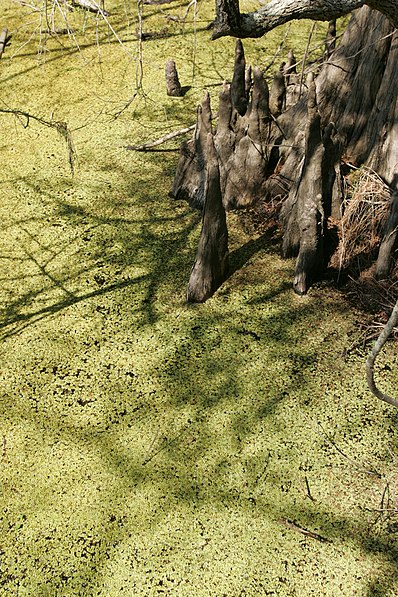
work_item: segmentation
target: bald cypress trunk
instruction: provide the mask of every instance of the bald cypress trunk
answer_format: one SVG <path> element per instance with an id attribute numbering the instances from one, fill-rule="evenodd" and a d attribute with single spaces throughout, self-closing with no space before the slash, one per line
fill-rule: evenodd
<path id="1" fill-rule="evenodd" d="M 289 89 L 296 77 L 292 52 L 274 77 L 270 95 L 261 71 L 255 68 L 252 95 L 248 98 L 244 53 L 241 41 L 237 41 L 235 69 L 231 87 L 225 83 L 220 95 L 219 119 L 216 128 L 214 144 L 219 166 L 222 202 L 226 209 L 241 208 L 283 197 L 281 224 L 283 232 L 283 252 L 285 256 L 297 256 L 293 288 L 300 294 L 306 293 L 312 281 L 322 275 L 333 248 L 329 225 L 341 218 L 343 201 L 342 164 L 345 168 L 365 166 L 374 170 L 393 192 L 390 215 L 386 222 L 376 272 L 377 277 L 387 277 L 393 264 L 397 238 L 398 148 L 398 34 L 389 18 L 380 12 L 366 6 L 354 12 L 338 46 L 334 44 L 334 24 L 330 23 L 325 62 L 314 80 L 304 81 L 300 98 L 290 106 L 292 95 Z M 208 159 L 202 136 L 211 130 L 209 117 L 210 109 L 207 98 L 206 109 L 199 110 L 197 129 L 193 140 L 183 147 L 173 190 L 174 196 L 185 196 L 194 204 L 204 206 L 204 165 Z M 235 20 L 235 27 L 241 27 L 243 21 Z M 231 1 L 232 10 L 237 6 Z"/>

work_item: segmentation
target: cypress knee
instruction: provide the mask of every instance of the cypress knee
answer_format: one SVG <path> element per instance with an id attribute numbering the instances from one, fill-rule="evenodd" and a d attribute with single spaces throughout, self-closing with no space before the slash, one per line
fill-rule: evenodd
<path id="1" fill-rule="evenodd" d="M 223 206 L 221 193 L 219 167 L 212 134 L 209 133 L 207 139 L 207 168 L 205 201 L 201 233 L 196 258 L 192 269 L 187 291 L 187 302 L 204 302 L 213 295 L 217 289 L 227 277 L 229 260 L 228 249 L 228 235 L 225 210 Z"/>
<path id="2" fill-rule="evenodd" d="M 167 94 L 172 97 L 182 97 L 183 94 L 182 91 L 175 62 L 173 60 L 169 60 L 166 62 L 165 71 Z"/>

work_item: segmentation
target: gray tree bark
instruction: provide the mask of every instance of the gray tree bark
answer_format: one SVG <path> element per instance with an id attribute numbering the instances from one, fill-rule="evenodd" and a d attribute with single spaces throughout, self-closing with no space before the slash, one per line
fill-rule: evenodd
<path id="1" fill-rule="evenodd" d="M 390 215 L 387 221 L 384 229 L 383 236 L 379 251 L 376 267 L 375 275 L 376 279 L 386 279 L 390 273 L 392 264 L 392 256 L 398 237 L 398 193 L 394 193 L 392 199 L 392 203 Z"/>
<path id="2" fill-rule="evenodd" d="M 316 82 L 309 81 L 307 96 L 277 118 L 280 135 L 268 128 L 268 140 L 280 145 L 277 162 L 267 159 L 274 164 L 274 172 L 265 174 L 266 182 L 257 184 L 254 190 L 266 197 L 288 193 L 281 214 L 285 229 L 283 248 L 286 255 L 297 254 L 296 269 L 293 287 L 300 295 L 305 293 L 311 280 L 322 268 L 324 245 L 324 231 L 328 215 L 338 217 L 340 209 L 339 182 L 339 163 L 342 152 L 354 162 L 374 168 L 394 192 L 390 215 L 385 227 L 376 270 L 377 277 L 387 277 L 398 232 L 398 95 L 396 83 L 398 76 L 398 26 L 398 0 L 361 1 L 351 0 L 273 0 L 257 11 L 247 14 L 240 13 L 238 0 L 216 0 L 217 16 L 214 27 L 213 39 L 227 35 L 239 37 L 260 37 L 268 31 L 293 19 L 305 19 L 331 21 L 356 9 L 367 6 L 354 15 L 338 49 L 324 66 Z M 241 166 L 238 179 L 232 182 L 242 196 L 246 187 L 239 186 L 247 171 L 247 165 L 257 157 L 249 152 L 255 147 L 258 156 L 262 154 L 262 138 L 269 113 L 268 89 L 260 84 L 258 71 L 255 75 L 252 103 L 242 118 L 246 123 L 245 134 L 234 131 L 232 124 L 232 102 L 225 86 L 221 98 L 220 119 L 225 129 L 219 139 L 218 156 L 210 134 L 209 141 L 208 187 L 212 192 L 206 195 L 206 205 L 211 196 L 215 196 L 214 209 L 205 207 L 203 227 L 199 247 L 188 290 L 188 300 L 206 300 L 224 277 L 227 252 L 225 218 L 219 181 L 218 162 L 222 156 L 222 139 L 226 138 L 228 149 L 222 160 L 227 165 L 224 177 L 225 190 L 228 186 L 229 174 L 237 169 L 228 167 L 232 159 Z M 380 390 L 374 381 L 374 361 L 398 321 L 398 300 L 389 319 L 371 352 L 366 364 L 368 386 L 374 395 L 388 404 L 398 407 L 398 401 Z M 272 112 L 278 114 L 282 106 L 280 78 L 276 77 L 272 101 Z M 242 89 L 243 49 L 238 44 L 239 72 L 239 89 Z M 261 176 L 265 169 L 262 164 L 255 172 Z M 282 144 L 292 148 L 284 152 Z M 305 133 L 302 122 L 307 122 Z"/>
<path id="3" fill-rule="evenodd" d="M 167 95 L 174 97 L 182 97 L 183 94 L 177 71 L 176 65 L 174 61 L 170 59 L 166 62 L 165 69 L 166 87 Z"/>
<path id="4" fill-rule="evenodd" d="M 192 269 L 187 291 L 187 302 L 203 302 L 210 298 L 228 275 L 229 256 L 228 251 L 228 235 L 225 212 L 222 201 L 218 160 L 215 149 L 213 136 L 210 132 L 207 137 L 207 152 L 205 198 L 202 227 L 196 258 Z"/>
<path id="5" fill-rule="evenodd" d="M 397 300 L 390 316 L 375 344 L 370 353 L 366 362 L 366 369 L 368 386 L 374 395 L 379 399 L 393 406 L 398 407 L 398 400 L 381 391 L 376 385 L 374 378 L 374 366 L 375 360 L 398 322 L 398 300 Z"/>
<path id="6" fill-rule="evenodd" d="M 8 33 L 8 29 L 6 28 L 4 28 L 0 34 L 0 59 L 4 51 L 4 49 L 6 45 Z"/>
<path id="7" fill-rule="evenodd" d="M 283 255 L 297 257 L 293 288 L 300 294 L 307 292 L 310 282 L 320 275 L 335 247 L 335 222 L 341 218 L 343 190 L 341 168 L 341 161 L 370 167 L 398 194 L 398 93 L 396 83 L 398 76 L 398 33 L 388 19 L 379 11 L 365 6 L 355 11 L 337 47 L 330 58 L 324 63 L 315 81 L 303 85 L 301 96 L 294 105 L 284 104 L 283 74 L 294 87 L 296 61 L 291 52 L 287 62 L 275 76 L 271 97 L 261 71 L 255 68 L 251 102 L 247 95 L 250 84 L 245 67 L 244 53 L 241 41 L 237 39 L 234 76 L 231 86 L 225 83 L 220 95 L 219 117 L 214 142 L 218 162 L 223 205 L 225 209 L 246 207 L 276 199 L 282 201 Z M 186 197 L 192 205 L 203 208 L 206 195 L 207 134 L 212 131 L 208 95 L 199 110 L 194 140 L 183 145 L 172 193 L 174 197 Z M 393 262 L 397 236 L 397 207 L 394 201 L 382 241 L 376 272 L 377 277 L 387 277 Z M 287 7 L 298 9 L 297 17 L 325 6 L 323 1 L 299 3 L 288 0 L 266 4 L 265 10 L 278 12 Z M 325 3 L 335 11 L 348 3 L 329 1 Z M 237 7 L 237 0 L 220 0 L 231 6 Z M 324 15 L 330 17 L 330 9 Z"/>
<path id="8" fill-rule="evenodd" d="M 239 0 L 216 0 L 216 18 L 213 33 L 213 39 L 228 35 L 242 38 L 249 37 L 260 37 L 269 31 L 292 20 L 299 19 L 308 19 L 320 21 L 329 21 L 345 15 L 365 5 L 381 12 L 390 20 L 394 27 L 398 27 L 398 0 L 370 0 L 366 2 L 359 0 L 273 0 L 256 11 L 249 13 L 240 13 Z"/>
<path id="9" fill-rule="evenodd" d="M 203 208 L 205 199 L 207 136 L 212 130 L 211 117 L 210 97 L 207 91 L 202 103 L 197 110 L 197 118 L 194 137 L 191 141 L 182 143 L 180 151 L 180 157 L 174 182 L 170 195 L 175 198 L 188 200 L 192 207 Z"/>

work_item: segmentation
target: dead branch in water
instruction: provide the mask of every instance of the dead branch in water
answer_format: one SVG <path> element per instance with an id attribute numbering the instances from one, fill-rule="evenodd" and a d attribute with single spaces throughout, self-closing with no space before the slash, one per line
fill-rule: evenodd
<path id="1" fill-rule="evenodd" d="M 71 132 L 66 122 L 60 121 L 48 121 L 42 118 L 18 109 L 8 108 L 0 108 L 0 113 L 7 114 L 12 114 L 18 118 L 24 128 L 28 128 L 31 119 L 44 126 L 55 129 L 67 143 L 69 164 L 72 174 L 74 173 L 74 165 L 76 157 L 76 153 L 73 144 Z M 21 121 L 24 118 L 26 122 Z"/>
<path id="2" fill-rule="evenodd" d="M 379 399 L 398 408 L 398 400 L 394 399 L 377 388 L 374 378 L 374 362 L 379 353 L 398 322 L 398 300 L 397 300 L 390 316 L 375 344 L 370 353 L 366 362 L 366 370 L 368 386 L 374 395 Z"/>
<path id="3" fill-rule="evenodd" d="M 72 6 L 76 6 L 84 9 L 90 12 L 102 14 L 100 15 L 104 16 L 110 16 L 110 13 L 103 9 L 102 9 L 100 5 L 95 2 L 91 0 L 72 0 Z"/>
<path id="4" fill-rule="evenodd" d="M 286 527 L 302 534 L 309 537 L 325 543 L 329 543 L 332 541 L 318 534 L 308 530 L 298 525 L 293 521 L 287 518 L 283 518 L 279 521 Z"/>
<path id="5" fill-rule="evenodd" d="M 128 150 L 143 152 L 147 151 L 164 143 L 172 139 L 185 134 L 195 129 L 196 124 L 190 126 L 167 134 L 157 140 L 148 142 L 143 144 L 134 146 L 135 145 L 129 145 L 125 147 Z"/>

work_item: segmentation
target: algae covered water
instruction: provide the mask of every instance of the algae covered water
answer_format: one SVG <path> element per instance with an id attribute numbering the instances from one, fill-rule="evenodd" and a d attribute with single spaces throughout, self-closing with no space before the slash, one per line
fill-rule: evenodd
<path id="1" fill-rule="evenodd" d="M 397 437 L 395 412 L 375 401 L 367 390 L 357 320 L 361 316 L 332 289 L 313 289 L 305 299 L 295 296 L 289 287 L 294 263 L 280 259 L 277 236 L 258 234 L 242 213 L 228 213 L 232 274 L 212 299 L 202 306 L 186 306 L 185 292 L 200 230 L 200 214 L 168 197 L 178 157 L 178 140 L 156 152 L 141 154 L 127 151 L 124 146 L 157 138 L 194 122 L 196 105 L 208 87 L 215 105 L 222 80 L 231 76 L 235 41 L 226 39 L 211 43 L 206 28 L 214 16 L 210 2 L 191 7 L 174 3 L 143 6 L 144 42 L 137 40 L 138 15 L 135 5 L 107 2 L 108 22 L 78 10 L 67 14 L 72 35 L 53 37 L 45 32 L 50 26 L 39 11 L 8 0 L 0 0 L 1 24 L 13 35 L 0 62 L 0 108 L 19 110 L 18 115 L 1 112 L 1 371 L 1 536 L 0 595 L 92 596 L 135 595 L 394 595 L 397 591 L 396 489 Z M 267 66 L 287 32 L 286 45 L 303 54 L 311 23 L 302 23 L 245 44 L 247 60 Z M 163 66 L 168 57 L 176 61 L 182 85 L 190 88 L 181 100 L 166 97 Z M 397 384 L 397 355 L 389 346 L 377 370 L 383 384 Z M 75 154 L 73 173 L 69 165 L 70 147 L 53 123 L 66 123 Z M 63 26 L 59 11 L 54 13 L 54 27 Z"/>

